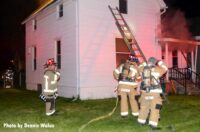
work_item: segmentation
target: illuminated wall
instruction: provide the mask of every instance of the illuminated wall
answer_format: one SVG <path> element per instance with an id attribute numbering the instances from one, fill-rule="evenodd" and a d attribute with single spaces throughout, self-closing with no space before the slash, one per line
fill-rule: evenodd
<path id="1" fill-rule="evenodd" d="M 55 57 L 55 44 L 56 40 L 61 40 L 61 56 L 62 60 L 61 67 L 61 79 L 59 83 L 59 95 L 66 97 L 70 97 L 80 95 L 81 100 L 82 99 L 110 98 L 115 96 L 114 90 L 118 83 L 113 78 L 113 71 L 116 66 L 116 38 L 120 38 L 121 36 L 115 24 L 114 18 L 108 8 L 108 4 L 114 7 L 119 6 L 119 0 L 64 0 L 62 1 L 56 1 L 52 4 L 37 14 L 31 19 L 26 21 L 26 66 L 27 76 L 26 81 L 28 89 L 36 89 L 38 83 L 42 83 L 43 70 L 43 65 L 49 57 L 50 58 Z M 145 55 L 147 58 L 151 56 L 161 58 L 161 50 L 156 41 L 156 30 L 157 26 L 160 22 L 160 14 L 159 16 L 160 8 L 156 0 L 128 0 L 128 14 L 124 15 Z M 33 46 L 37 46 L 37 68 L 35 71 L 31 69 L 31 54 L 29 50 Z M 57 5 L 63 2 L 64 14 L 62 18 L 57 18 Z M 32 32 L 32 19 L 37 18 L 37 29 Z"/>

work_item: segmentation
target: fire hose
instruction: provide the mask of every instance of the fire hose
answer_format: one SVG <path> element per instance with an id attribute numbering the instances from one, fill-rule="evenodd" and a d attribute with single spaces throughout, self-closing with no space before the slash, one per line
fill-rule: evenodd
<path id="1" fill-rule="evenodd" d="M 97 117 L 91 120 L 84 124 L 79 128 L 79 132 L 82 132 L 84 128 L 85 128 L 90 124 L 96 121 L 97 121 L 110 117 L 112 114 L 113 116 L 113 114 L 115 111 L 118 105 L 118 100 L 119 102 L 118 97 L 116 97 L 116 101 L 115 106 L 110 113 L 107 114 L 99 117 Z"/>

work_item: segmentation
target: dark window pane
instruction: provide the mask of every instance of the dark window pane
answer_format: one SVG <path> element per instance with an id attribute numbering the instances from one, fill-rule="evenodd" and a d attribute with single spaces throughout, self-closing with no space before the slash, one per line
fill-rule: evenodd
<path id="1" fill-rule="evenodd" d="M 34 47 L 34 59 L 36 59 L 36 47 Z"/>
<path id="2" fill-rule="evenodd" d="M 178 58 L 177 57 L 173 57 L 172 64 L 173 62 L 173 67 L 178 67 Z"/>
<path id="3" fill-rule="evenodd" d="M 57 61 L 57 65 L 58 69 L 61 69 L 61 42 L 62 41 L 58 40 L 56 46 L 56 51 L 57 51 L 56 56 L 57 58 L 56 57 Z"/>
<path id="4" fill-rule="evenodd" d="M 37 66 L 36 63 L 36 59 L 34 59 L 34 69 L 35 71 L 37 67 L 35 66 Z"/>
<path id="5" fill-rule="evenodd" d="M 37 68 L 37 62 L 36 58 L 37 54 L 36 56 L 37 51 L 36 53 L 36 47 L 34 47 L 34 50 L 33 53 L 34 51 L 33 55 L 34 53 L 33 58 L 33 69 L 36 70 Z"/>
<path id="6" fill-rule="evenodd" d="M 58 69 L 61 69 L 61 55 L 57 55 L 57 65 Z"/>
<path id="7" fill-rule="evenodd" d="M 62 17 L 63 15 L 63 5 L 61 5 L 63 4 L 59 5 L 59 17 Z"/>
<path id="8" fill-rule="evenodd" d="M 172 52 L 172 56 L 175 57 L 177 57 L 177 50 L 173 50 Z"/>
<path id="9" fill-rule="evenodd" d="M 38 21 L 34 20 L 34 30 L 38 29 L 37 28 L 37 22 Z"/>
<path id="10" fill-rule="evenodd" d="M 127 0 L 119 0 L 119 9 L 121 13 L 127 14 Z"/>

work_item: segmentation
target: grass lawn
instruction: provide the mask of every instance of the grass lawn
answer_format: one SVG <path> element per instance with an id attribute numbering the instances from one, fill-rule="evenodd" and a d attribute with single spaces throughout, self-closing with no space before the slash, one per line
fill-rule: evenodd
<path id="1" fill-rule="evenodd" d="M 80 127 L 92 119 L 106 114 L 110 112 L 115 105 L 115 98 L 109 99 L 80 101 L 72 102 L 71 99 L 61 98 L 57 99 L 57 104 L 58 115 L 56 116 L 47 117 L 45 114 L 45 108 L 44 103 L 39 100 L 37 92 L 12 89 L 4 89 L 0 88 L 0 132 L 40 132 L 77 132 Z M 200 132 L 200 96 L 167 96 L 171 104 L 164 104 L 163 108 L 161 112 L 161 120 L 159 125 L 162 129 L 161 132 L 168 132 L 172 131 L 167 127 L 171 126 L 175 128 L 177 132 Z M 137 119 L 130 115 L 129 117 L 124 119 L 120 117 L 119 112 L 119 104 L 117 108 L 113 115 L 105 119 L 94 122 L 85 128 L 83 132 L 136 132 L 146 132 L 150 131 L 148 126 L 141 126 L 137 124 Z M 50 124 L 51 126 L 54 125 L 54 128 L 41 128 L 41 125 L 38 129 L 37 126 L 42 124 L 40 123 Z M 28 126 L 24 124 L 35 125 L 35 128 L 24 128 L 26 126 Z M 22 124 L 23 128 L 17 128 L 17 124 Z M 8 125 L 13 125 L 10 129 Z"/>

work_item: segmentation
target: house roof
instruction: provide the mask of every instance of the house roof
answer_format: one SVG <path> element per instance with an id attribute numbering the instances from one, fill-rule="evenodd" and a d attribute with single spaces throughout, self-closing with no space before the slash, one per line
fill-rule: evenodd
<path id="1" fill-rule="evenodd" d="M 169 48 L 169 50 L 180 49 L 184 51 L 190 52 L 191 51 L 197 46 L 200 46 L 200 42 L 196 41 L 187 40 L 172 38 L 159 38 L 158 40 L 160 44 L 162 47 L 163 48 L 165 48 L 165 44 L 168 44 Z"/>
<path id="2" fill-rule="evenodd" d="M 42 5 L 37 9 L 28 17 L 21 23 L 24 24 L 29 20 L 34 17 L 35 17 L 36 13 L 37 14 L 49 6 L 59 0 L 48 0 L 47 2 Z"/>

